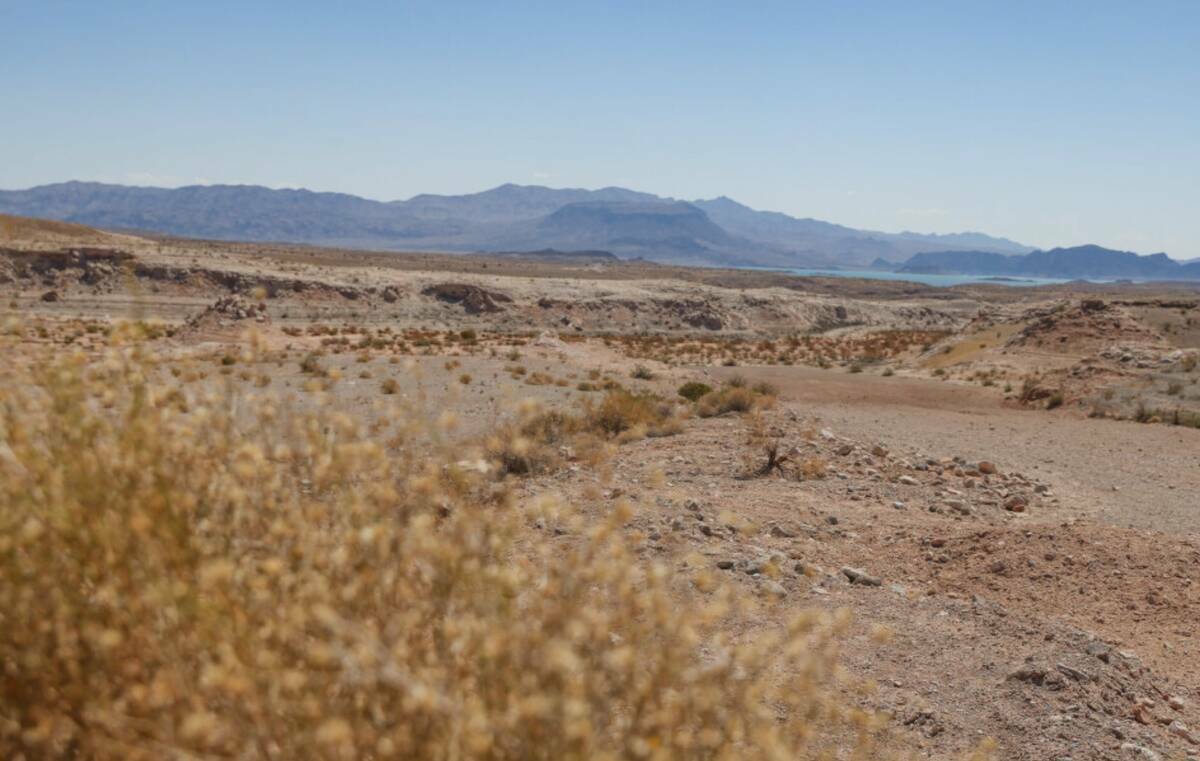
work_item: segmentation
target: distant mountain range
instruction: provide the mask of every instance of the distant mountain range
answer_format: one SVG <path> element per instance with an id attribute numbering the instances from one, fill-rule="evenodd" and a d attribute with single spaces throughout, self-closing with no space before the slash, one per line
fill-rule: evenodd
<path id="1" fill-rule="evenodd" d="M 226 185 L 194 186 L 170 189 L 68 181 L 24 190 L 0 191 L 0 213 L 54 219 L 112 229 L 139 230 L 208 239 L 289 242 L 386 250 L 441 251 L 602 250 L 627 258 L 637 257 L 679 263 L 784 267 L 861 267 L 877 260 L 887 265 L 902 262 L 917 253 L 969 249 L 999 254 L 1024 254 L 1034 249 L 1015 242 L 978 233 L 935 235 L 859 230 L 817 220 L 795 218 L 781 213 L 757 211 L 725 197 L 687 202 L 615 187 L 597 190 L 563 189 L 508 184 L 483 192 L 459 196 L 419 195 L 405 201 L 380 202 L 345 194 Z"/>
<path id="2" fill-rule="evenodd" d="M 897 268 L 897 272 L 931 274 L 959 274 L 993 276 L 1089 279 L 1200 280 L 1200 261 L 1179 262 L 1162 253 L 1144 256 L 1131 252 L 1108 249 L 1093 244 L 1075 247 L 1036 251 L 1022 255 L 1007 255 L 986 251 L 971 250 L 926 252 L 913 256 Z"/>

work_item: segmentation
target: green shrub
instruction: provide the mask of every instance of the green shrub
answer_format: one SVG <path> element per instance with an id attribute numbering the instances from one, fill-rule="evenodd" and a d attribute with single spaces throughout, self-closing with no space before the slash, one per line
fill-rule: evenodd
<path id="1" fill-rule="evenodd" d="M 692 381 L 684 384 L 677 391 L 678 395 L 694 403 L 713 390 L 711 386 L 701 382 Z"/>

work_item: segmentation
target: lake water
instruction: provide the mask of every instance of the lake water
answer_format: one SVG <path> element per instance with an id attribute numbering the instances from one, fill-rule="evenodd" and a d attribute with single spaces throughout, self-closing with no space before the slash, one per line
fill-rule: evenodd
<path id="1" fill-rule="evenodd" d="M 905 273 L 900 273 L 875 270 L 792 269 L 791 269 L 778 269 L 778 271 L 804 276 L 858 278 L 922 283 L 928 285 L 945 287 L 964 284 L 993 284 L 1023 287 L 1058 284 L 1069 281 L 1065 279 L 1047 278 L 1017 278 L 991 279 L 987 276 Z"/>

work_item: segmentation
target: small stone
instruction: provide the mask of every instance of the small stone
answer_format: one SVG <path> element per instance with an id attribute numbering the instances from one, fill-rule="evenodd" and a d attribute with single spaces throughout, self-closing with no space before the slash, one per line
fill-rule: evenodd
<path id="1" fill-rule="evenodd" d="M 754 576 L 761 575 L 767 567 L 767 561 L 758 560 L 760 561 L 754 561 L 748 562 L 743 570 L 748 575 Z"/>
<path id="2" fill-rule="evenodd" d="M 1186 706 L 1186 702 L 1178 696 L 1170 696 L 1167 701 L 1168 704 L 1173 710 L 1180 711 L 1184 710 Z"/>
<path id="3" fill-rule="evenodd" d="M 1107 663 L 1110 659 L 1112 650 L 1110 646 L 1103 642 L 1098 640 L 1094 640 L 1088 644 L 1086 649 L 1087 653 Z"/>
<path id="4" fill-rule="evenodd" d="M 841 569 L 842 574 L 853 584 L 869 586 L 882 586 L 882 581 L 878 578 L 870 575 L 863 570 L 847 566 Z"/>
<path id="5" fill-rule="evenodd" d="M 779 538 L 793 538 L 797 535 L 793 530 L 777 524 L 772 526 L 770 532 L 772 536 Z"/>
<path id="6" fill-rule="evenodd" d="M 1065 675 L 1077 681 L 1086 682 L 1092 681 L 1092 675 L 1082 670 L 1074 668 L 1064 663 L 1059 663 L 1055 665 L 1059 671 Z"/>
<path id="7" fill-rule="evenodd" d="M 919 485 L 919 481 L 915 478 L 907 475 L 903 475 L 898 478 L 898 483 L 909 486 L 915 486 Z"/>
<path id="8" fill-rule="evenodd" d="M 980 474 L 991 475 L 998 473 L 996 467 L 991 461 L 980 461 L 976 467 Z"/>
<path id="9" fill-rule="evenodd" d="M 764 593 L 774 598 L 782 598 L 787 596 L 787 590 L 783 585 L 773 580 L 766 580 L 762 582 L 760 587 Z"/>
<path id="10" fill-rule="evenodd" d="M 1004 501 L 1004 508 L 1011 512 L 1021 513 L 1025 512 L 1028 503 L 1025 497 L 1018 495 L 1013 495 Z"/>
<path id="11" fill-rule="evenodd" d="M 734 561 L 727 559 L 721 559 L 723 560 L 718 560 L 716 564 L 719 569 L 724 570 L 731 570 L 734 566 Z"/>
<path id="12" fill-rule="evenodd" d="M 1121 745 L 1122 751 L 1131 754 L 1133 758 L 1145 761 L 1162 761 L 1161 755 L 1152 749 L 1132 743 L 1125 743 Z"/>
<path id="13" fill-rule="evenodd" d="M 943 502 L 947 507 L 963 515 L 971 515 L 971 509 L 964 501 L 956 499 L 948 499 Z"/>

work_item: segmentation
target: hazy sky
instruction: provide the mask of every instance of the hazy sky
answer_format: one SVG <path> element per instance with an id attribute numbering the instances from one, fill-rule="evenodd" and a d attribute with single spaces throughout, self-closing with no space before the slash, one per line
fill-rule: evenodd
<path id="1" fill-rule="evenodd" d="M 880 230 L 985 231 L 1039 246 L 1097 243 L 1146 253 L 1163 250 L 1179 258 L 1200 257 L 1200 2 L 986 2 L 574 3 L 233 2 L 0 0 L 0 187 L 9 189 L 76 178 L 153 185 L 229 182 L 337 190 L 390 201 L 423 192 L 464 194 L 508 182 L 578 187 L 622 186 L 688 199 L 724 194 L 758 207 Z"/>

